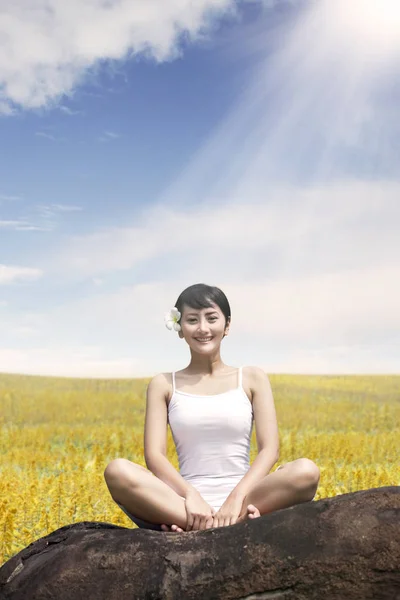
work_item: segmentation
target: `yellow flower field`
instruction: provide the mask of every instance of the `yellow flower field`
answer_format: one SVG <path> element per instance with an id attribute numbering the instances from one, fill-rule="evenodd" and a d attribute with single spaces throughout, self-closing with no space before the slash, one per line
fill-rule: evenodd
<path id="1" fill-rule="evenodd" d="M 0 471 L 1 481 L 0 504 L 0 565 L 35 540 L 65 525 L 82 521 L 107 522 L 126 527 L 135 527 L 110 497 L 103 475 L 106 465 L 114 458 L 123 457 L 146 466 L 143 455 L 143 431 L 147 380 L 88 380 L 0 375 Z M 321 468 L 321 480 L 316 499 L 368 488 L 400 484 L 399 448 L 400 430 L 400 376 L 308 376 L 270 375 L 277 410 L 281 444 L 279 464 L 304 456 L 311 458 Z M 178 465 L 171 435 L 169 430 L 168 457 L 177 469 Z M 253 430 L 251 461 L 256 456 L 256 440 Z"/>

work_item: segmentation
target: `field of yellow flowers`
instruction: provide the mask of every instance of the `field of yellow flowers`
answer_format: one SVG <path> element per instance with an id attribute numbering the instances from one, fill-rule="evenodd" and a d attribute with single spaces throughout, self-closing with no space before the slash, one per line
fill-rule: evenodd
<path id="1" fill-rule="evenodd" d="M 108 522 L 127 527 L 135 527 L 110 497 L 103 475 L 106 465 L 114 458 L 123 457 L 146 466 L 143 455 L 143 434 L 146 388 L 149 380 L 92 380 L 0 375 L 0 565 L 33 541 L 65 525 L 82 521 Z M 310 376 L 270 375 L 277 410 L 281 443 L 279 464 L 305 456 L 315 461 L 321 469 L 321 480 L 316 499 L 373 487 L 400 485 L 399 449 L 400 429 L 400 376 Z M 168 457 L 177 469 L 178 464 L 171 435 L 169 430 Z M 255 434 L 253 430 L 251 461 L 256 454 Z"/>

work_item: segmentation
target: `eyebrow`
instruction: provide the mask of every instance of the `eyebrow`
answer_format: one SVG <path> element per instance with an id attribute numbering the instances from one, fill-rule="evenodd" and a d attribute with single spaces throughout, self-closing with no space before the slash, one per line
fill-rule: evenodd
<path id="1" fill-rule="evenodd" d="M 205 313 L 207 315 L 213 314 L 217 314 L 218 316 L 218 312 L 214 310 L 212 310 Z M 191 312 L 192 313 L 187 313 L 186 317 L 187 316 L 197 316 L 198 314 L 199 313 L 195 313 Z"/>

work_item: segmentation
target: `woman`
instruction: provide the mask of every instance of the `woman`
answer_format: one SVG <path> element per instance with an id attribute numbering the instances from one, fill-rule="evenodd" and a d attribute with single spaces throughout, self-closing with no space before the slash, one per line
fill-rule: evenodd
<path id="1" fill-rule="evenodd" d="M 230 525 L 313 499 L 319 483 L 319 469 L 310 459 L 301 458 L 285 464 L 270 472 L 279 457 L 278 429 L 273 398 L 268 378 L 260 368 L 252 366 L 236 369 L 223 363 L 220 353 L 221 342 L 229 332 L 231 313 L 228 299 L 219 288 L 197 283 L 184 290 L 166 319 L 167 328 L 175 330 L 189 346 L 191 357 L 189 365 L 179 372 L 157 374 L 148 385 L 144 440 L 144 455 L 148 469 L 123 458 L 115 459 L 107 465 L 104 474 L 107 485 L 114 500 L 139 527 L 176 532 L 200 530 Z M 179 473 L 166 458 L 167 422 L 171 428 L 179 459 Z M 258 454 L 250 467 L 249 456 L 253 421 L 256 428 Z"/>

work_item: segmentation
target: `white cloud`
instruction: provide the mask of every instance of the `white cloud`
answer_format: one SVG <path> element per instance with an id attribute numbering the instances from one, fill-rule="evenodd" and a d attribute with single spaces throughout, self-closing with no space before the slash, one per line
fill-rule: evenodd
<path id="1" fill-rule="evenodd" d="M 10 195 L 0 194 L 0 202 L 3 201 L 8 201 L 12 202 L 21 200 L 21 197 L 16 195 Z"/>
<path id="2" fill-rule="evenodd" d="M 34 206 L 31 212 L 32 219 L 28 220 L 26 218 L 18 218 L 3 220 L 0 219 L 0 230 L 5 229 L 15 231 L 51 231 L 56 228 L 60 220 L 60 214 L 76 213 L 83 211 L 83 207 L 72 204 L 62 204 L 53 203 L 49 204 L 42 204 Z"/>
<path id="3" fill-rule="evenodd" d="M 92 281 L 93 285 L 98 286 L 102 286 L 104 284 L 104 280 L 101 278 L 92 278 Z"/>
<path id="4" fill-rule="evenodd" d="M 35 132 L 35 135 L 39 137 L 44 137 L 42 138 L 48 139 L 52 141 L 56 141 L 56 137 L 51 134 L 46 133 L 48 132 L 42 132 L 38 131 L 40 132 Z"/>
<path id="5" fill-rule="evenodd" d="M 0 285 L 5 285 L 20 282 L 29 281 L 33 281 L 41 277 L 43 273 L 40 269 L 34 268 L 15 266 L 8 266 L 0 263 Z"/>
<path id="6" fill-rule="evenodd" d="M 350 182 L 329 185 L 320 185 L 297 189 L 284 187 L 265 191 L 266 197 L 259 197 L 256 203 L 249 193 L 246 198 L 219 205 L 211 202 L 189 209 L 158 206 L 149 208 L 133 227 L 114 227 L 84 236 L 72 236 L 59 254 L 54 254 L 54 263 L 46 262 L 46 270 L 63 273 L 63 277 L 70 278 L 94 277 L 109 272 L 127 271 L 140 264 L 162 257 L 164 269 L 176 270 L 178 263 L 180 273 L 194 272 L 206 264 L 210 268 L 226 258 L 234 272 L 236 260 L 253 260 L 256 253 L 265 261 L 269 255 L 274 257 L 275 267 L 282 273 L 304 273 L 322 269 L 331 271 L 337 268 L 363 268 L 371 264 L 391 264 L 400 250 L 396 225 L 400 218 L 400 184 L 379 182 Z M 274 263 L 265 263 L 264 274 L 274 270 Z"/>
<path id="7" fill-rule="evenodd" d="M 2 373 L 21 373 L 35 375 L 61 376 L 107 378 L 146 376 L 148 372 L 141 364 L 140 360 L 136 360 L 130 357 L 123 357 L 113 360 L 102 357 L 101 349 L 80 347 L 52 348 L 35 347 L 27 350 L 17 350 L 10 348 L 0 347 L 0 368 Z"/>
<path id="8" fill-rule="evenodd" d="M 309 348 L 299 348 L 285 355 L 284 360 L 274 359 L 273 357 L 263 365 L 266 371 L 270 373 L 313 374 L 329 374 L 352 375 L 356 374 L 383 375 L 399 374 L 398 357 L 400 350 L 400 341 L 391 345 L 386 344 L 364 345 L 357 344 L 337 346 L 324 345 L 319 347 Z M 388 349 L 392 352 L 388 356 Z"/>
<path id="9" fill-rule="evenodd" d="M 145 53 L 160 62 L 176 56 L 182 35 L 194 40 L 212 25 L 215 17 L 235 8 L 234 0 L 168 0 L 155 0 L 151 2 L 147 0 L 119 0 L 82 2 L 78 0 L 30 0 L 29 8 L 24 0 L 4 0 L 0 7 L 0 32 L 2 39 L 2 51 L 0 57 L 0 108 L 3 113 L 10 113 L 14 104 L 27 108 L 46 106 L 65 94 L 70 94 L 83 79 L 87 71 L 101 61 L 123 59 L 132 54 Z"/>
<path id="10" fill-rule="evenodd" d="M 84 208 L 76 205 L 71 205 L 51 203 L 52 204 L 41 204 L 36 206 L 35 208 L 42 218 L 47 219 L 51 219 L 57 215 L 57 213 L 64 212 L 64 213 L 73 212 L 80 212 Z"/>
<path id="11" fill-rule="evenodd" d="M 22 225 L 22 226 L 26 224 L 25 223 L 17 220 L 0 220 L 0 228 L 9 229 L 17 229 L 18 227 Z"/>
<path id="12" fill-rule="evenodd" d="M 231 304 L 233 320 L 230 333 L 222 345 L 223 359 L 229 364 L 258 364 L 270 372 L 317 373 L 398 373 L 398 351 L 400 344 L 399 286 L 392 283 L 400 280 L 400 267 L 377 268 L 300 278 L 292 277 L 265 282 L 240 284 L 224 280 L 225 265 L 222 261 L 218 282 L 214 282 L 225 291 Z M 170 282 L 141 284 L 123 287 L 114 293 L 106 291 L 84 299 L 69 301 L 58 307 L 49 308 L 40 314 L 29 314 L 19 322 L 10 321 L 11 339 L 15 339 L 15 330 L 40 329 L 41 340 L 47 346 L 29 348 L 19 353 L 0 349 L 1 371 L 63 375 L 112 377 L 149 376 L 157 372 L 181 368 L 189 359 L 187 344 L 165 328 L 163 314 L 172 305 L 183 288 L 198 281 L 187 276 Z M 7 340 L 7 331 L 4 327 L 1 338 Z"/>
<path id="13" fill-rule="evenodd" d="M 186 360 L 186 348 L 164 330 L 162 316 L 173 304 L 180 291 L 192 283 L 203 282 L 222 287 L 230 300 L 233 314 L 232 335 L 225 345 L 227 362 L 250 362 L 264 366 L 268 371 L 323 372 L 395 372 L 392 345 L 400 328 L 400 263 L 400 243 L 398 233 L 400 184 L 384 182 L 354 182 L 306 187 L 268 190 L 268 201 L 260 197 L 258 203 L 238 199 L 228 205 L 215 205 L 211 202 L 190 209 L 157 206 L 148 209 L 134 226 L 105 229 L 94 234 L 71 237 L 60 254 L 53 253 L 54 261 L 43 266 L 55 279 L 60 272 L 63 284 L 80 281 L 94 283 L 86 298 L 66 302 L 24 324 L 39 328 L 45 339 L 60 339 L 69 344 L 107 343 L 108 358 L 115 360 L 122 353 L 140 358 L 145 374 L 172 368 Z M 148 283 L 134 284 L 137 268 L 147 274 Z"/>
<path id="14" fill-rule="evenodd" d="M 62 105 L 60 107 L 59 105 L 59 110 L 65 114 L 69 116 L 74 116 L 83 114 L 82 113 L 82 111 L 80 111 L 74 110 L 66 106 Z"/>
<path id="15" fill-rule="evenodd" d="M 99 142 L 105 142 L 118 139 L 121 138 L 121 135 L 117 133 L 110 131 L 105 131 L 103 135 L 102 135 L 97 138 Z"/>
<path id="16" fill-rule="evenodd" d="M 64 141 L 64 138 L 57 137 L 52 134 L 46 132 L 38 131 L 39 132 L 35 132 L 35 134 L 37 137 L 41 137 L 48 140 L 56 142 L 57 141 Z"/>
<path id="17" fill-rule="evenodd" d="M 257 343 L 262 339 L 275 340 L 285 344 L 300 344 L 306 339 L 307 343 L 320 344 L 327 340 L 331 344 L 359 343 L 365 341 L 376 343 L 400 330 L 400 285 L 396 284 L 400 279 L 400 266 L 372 267 L 361 270 L 345 270 L 335 273 L 325 273 L 297 278 L 293 276 L 270 278 L 270 281 L 238 283 L 231 283 L 223 274 L 227 258 L 223 257 L 220 266 L 219 285 L 226 293 L 231 303 L 234 335 L 248 335 Z M 58 327 L 62 340 L 73 331 L 85 330 L 92 335 L 100 335 L 111 341 L 132 339 L 133 343 L 144 338 L 153 339 L 155 345 L 162 328 L 162 315 L 175 301 L 181 289 L 200 280 L 196 272 L 195 280 L 187 274 L 180 281 L 124 286 L 116 292 L 103 292 L 90 297 L 63 305 L 43 315 L 41 328 L 46 328 L 50 331 Z M 213 283 L 206 279 L 205 283 Z"/>
<path id="18" fill-rule="evenodd" d="M 47 232 L 52 230 L 54 228 L 51 226 L 43 226 L 31 224 L 22 224 L 14 229 L 21 231 L 45 231 Z"/>
<path id="19" fill-rule="evenodd" d="M 233 300 L 233 305 L 241 333 L 270 336 L 290 343 L 299 344 L 302 340 L 321 344 L 328 339 L 330 344 L 360 343 L 364 339 L 374 343 L 383 338 L 394 336 L 400 329 L 400 283 L 400 265 L 345 270 L 340 272 L 273 280 L 269 283 L 248 283 L 244 287 L 237 284 L 226 285 L 227 291 Z"/>
<path id="20" fill-rule="evenodd" d="M 15 334 L 22 337 L 29 337 L 37 335 L 40 331 L 32 327 L 26 326 L 18 326 L 14 331 Z"/>
<path id="21" fill-rule="evenodd" d="M 0 220 L 0 229 L 8 229 L 16 231 L 49 231 L 52 229 L 49 227 L 45 227 L 31 223 L 26 221 L 18 220 Z"/>
<path id="22" fill-rule="evenodd" d="M 55 210 L 57 210 L 63 212 L 71 212 L 82 211 L 83 207 L 75 205 L 56 204 L 52 204 L 49 206 Z"/>

